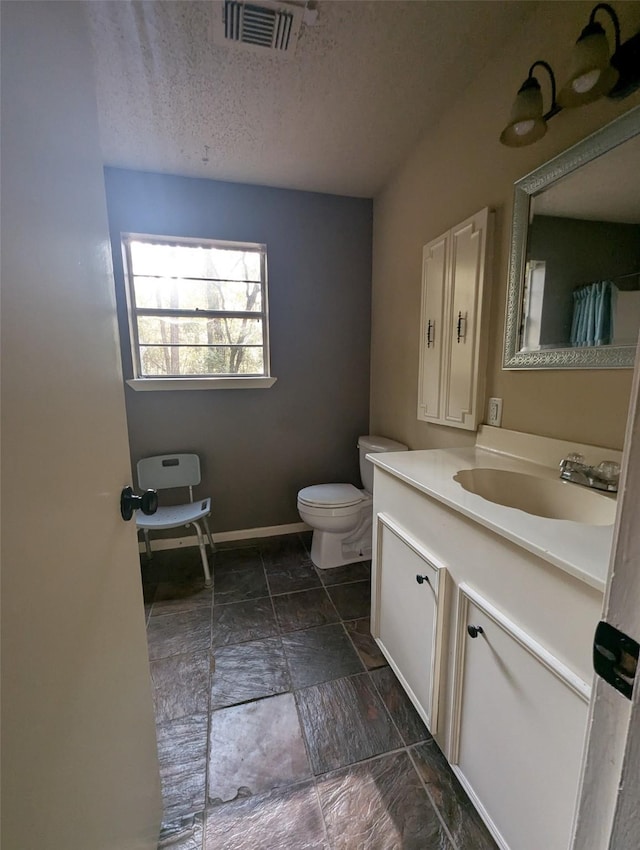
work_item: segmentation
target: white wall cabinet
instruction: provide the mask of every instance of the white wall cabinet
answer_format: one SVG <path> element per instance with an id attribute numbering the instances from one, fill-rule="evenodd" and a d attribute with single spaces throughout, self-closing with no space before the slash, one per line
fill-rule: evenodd
<path id="1" fill-rule="evenodd" d="M 372 634 L 428 727 L 433 733 L 438 727 L 438 703 L 443 644 L 443 613 L 445 608 L 447 572 L 445 568 L 427 555 L 422 546 L 387 516 L 379 514 L 377 518 L 376 578 L 372 588 L 372 605 L 371 626 Z"/>
<path id="2" fill-rule="evenodd" d="M 418 420 L 475 430 L 481 417 L 484 400 L 484 379 L 487 344 L 487 327 L 490 288 L 487 283 L 491 258 L 493 214 L 486 208 L 425 245 L 423 251 L 420 353 L 418 397 Z"/>
<path id="3" fill-rule="evenodd" d="M 372 562 L 372 634 L 501 848 L 511 850 L 568 850 L 586 727 L 592 670 L 591 651 L 594 629 L 600 617 L 603 593 L 413 487 L 410 483 L 376 466 L 374 492 L 374 542 Z M 473 639 L 466 630 L 469 625 L 481 625 L 484 632 Z M 428 575 L 430 583 L 417 584 L 415 575 Z"/>

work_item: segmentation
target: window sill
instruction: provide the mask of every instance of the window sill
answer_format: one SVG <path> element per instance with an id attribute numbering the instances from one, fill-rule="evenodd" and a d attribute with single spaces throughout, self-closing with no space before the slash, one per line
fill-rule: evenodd
<path id="1" fill-rule="evenodd" d="M 127 380 L 126 384 L 136 391 L 196 390 L 233 389 L 264 389 L 272 387 L 278 378 L 272 377 L 222 377 L 220 378 L 140 378 Z"/>

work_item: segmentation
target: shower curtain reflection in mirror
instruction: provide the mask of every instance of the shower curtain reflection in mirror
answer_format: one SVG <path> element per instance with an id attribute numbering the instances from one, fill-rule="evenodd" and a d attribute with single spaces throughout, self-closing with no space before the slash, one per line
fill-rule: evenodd
<path id="1" fill-rule="evenodd" d="M 611 281 L 603 280 L 576 288 L 573 292 L 573 312 L 570 339 L 571 346 L 597 346 L 610 344 L 612 337 L 612 298 L 615 287 Z"/>

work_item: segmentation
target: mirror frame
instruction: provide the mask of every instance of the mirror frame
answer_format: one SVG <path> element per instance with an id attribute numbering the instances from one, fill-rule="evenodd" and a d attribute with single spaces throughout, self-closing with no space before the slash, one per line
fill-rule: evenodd
<path id="1" fill-rule="evenodd" d="M 640 133 L 640 106 L 637 106 L 601 129 L 515 182 L 507 299 L 502 369 L 589 369 L 634 368 L 636 345 L 557 348 L 523 352 L 518 349 L 522 309 L 530 203 L 531 198 L 569 174 Z"/>

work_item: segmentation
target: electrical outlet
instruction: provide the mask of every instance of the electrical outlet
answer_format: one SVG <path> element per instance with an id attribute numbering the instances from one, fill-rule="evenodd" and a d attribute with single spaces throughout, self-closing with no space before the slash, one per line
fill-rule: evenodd
<path id="1" fill-rule="evenodd" d="M 502 398 L 489 398 L 488 405 L 488 425 L 497 427 L 501 427 L 502 415 L 502 405 L 503 401 Z"/>

